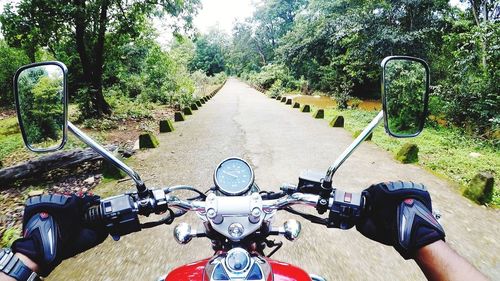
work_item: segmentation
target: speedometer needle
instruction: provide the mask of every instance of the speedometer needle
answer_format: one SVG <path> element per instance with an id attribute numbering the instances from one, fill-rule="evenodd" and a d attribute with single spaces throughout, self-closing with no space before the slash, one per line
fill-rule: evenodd
<path id="1" fill-rule="evenodd" d="M 223 173 L 232 177 L 237 178 L 238 176 L 232 174 L 225 171 L 223 171 Z"/>

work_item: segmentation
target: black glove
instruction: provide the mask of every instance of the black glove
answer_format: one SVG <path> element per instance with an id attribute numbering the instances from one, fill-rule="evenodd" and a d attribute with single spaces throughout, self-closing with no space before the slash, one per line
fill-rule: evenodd
<path id="1" fill-rule="evenodd" d="M 431 198 L 425 187 L 421 184 L 417 184 L 410 182 L 399 182 L 380 183 L 371 186 L 367 189 L 363 191 L 366 201 L 367 210 L 356 226 L 357 230 L 367 237 L 371 239 L 387 245 L 393 246 L 405 259 L 412 259 L 418 249 L 439 240 L 444 240 L 445 234 L 443 229 L 432 214 Z"/>
<path id="2" fill-rule="evenodd" d="M 105 227 L 94 227 L 84 226 L 83 220 L 85 211 L 91 206 L 99 203 L 99 196 L 85 195 L 79 196 L 75 195 L 69 196 L 58 194 L 52 195 L 44 195 L 31 197 L 26 201 L 23 219 L 23 237 L 15 241 L 12 246 L 13 252 L 24 254 L 32 260 L 39 266 L 40 270 L 39 275 L 46 277 L 63 260 L 85 251 L 103 242 L 108 234 Z"/>

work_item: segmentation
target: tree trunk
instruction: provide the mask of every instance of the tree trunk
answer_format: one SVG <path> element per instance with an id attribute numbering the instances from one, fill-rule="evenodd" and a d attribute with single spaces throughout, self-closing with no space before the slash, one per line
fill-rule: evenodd
<path id="1" fill-rule="evenodd" d="M 481 55 L 481 61 L 484 73 L 485 72 L 487 72 L 487 58 L 486 60 L 487 44 L 486 39 L 482 33 L 481 31 L 481 35 L 479 37 L 481 52 L 480 57 Z M 478 28 L 481 29 L 481 19 L 480 19 L 479 15 L 481 11 L 481 4 L 474 0 L 470 0 L 470 2 L 471 8 L 475 23 Z M 486 0 L 484 2 L 484 20 L 488 20 L 487 2 Z"/>
<path id="2" fill-rule="evenodd" d="M 91 103 L 97 113 L 98 117 L 111 114 L 111 109 L 108 103 L 105 101 L 102 89 L 102 82 L 104 58 L 104 46 L 105 34 L 107 23 L 107 13 L 109 5 L 109 0 L 103 0 L 99 20 L 99 31 L 97 41 L 95 45 L 92 49 L 93 53 L 93 59 L 88 55 L 86 38 L 85 37 L 85 32 L 87 28 L 87 23 L 85 19 L 85 0 L 74 0 L 74 4 L 76 7 L 74 18 L 75 22 L 75 38 L 76 48 L 79 55 L 82 66 L 84 81 L 86 85 L 90 86 Z"/>
<path id="3" fill-rule="evenodd" d="M 100 155 L 89 148 L 84 150 L 80 149 L 69 151 L 58 152 L 37 158 L 20 164 L 15 166 L 0 169 L 0 189 L 11 187 L 15 182 L 26 183 L 39 183 L 43 180 L 52 179 L 52 180 L 58 176 L 71 174 L 84 164 L 95 163 L 104 159 Z M 113 149 L 116 147 L 108 147 L 108 149 Z M 53 172 L 58 169 L 58 173 Z"/>
<path id="4" fill-rule="evenodd" d="M 75 37 L 76 49 L 79 55 L 80 60 L 82 67 L 84 78 L 86 83 L 90 83 L 91 73 L 91 66 L 89 58 L 87 54 L 85 39 L 85 30 L 87 26 L 85 19 L 85 0 L 74 0 L 74 5 L 76 6 L 76 10 L 74 15 L 75 27 Z"/>
<path id="5" fill-rule="evenodd" d="M 92 79 L 93 92 L 96 106 L 99 116 L 111 114 L 111 109 L 109 105 L 105 100 L 103 95 L 102 86 L 103 73 L 104 61 L 104 51 L 105 35 L 108 18 L 107 19 L 107 14 L 109 6 L 109 0 L 102 0 L 101 4 L 101 8 L 99 18 L 99 29 L 98 34 L 97 41 L 94 47 L 94 65 L 93 69 L 94 71 Z"/>

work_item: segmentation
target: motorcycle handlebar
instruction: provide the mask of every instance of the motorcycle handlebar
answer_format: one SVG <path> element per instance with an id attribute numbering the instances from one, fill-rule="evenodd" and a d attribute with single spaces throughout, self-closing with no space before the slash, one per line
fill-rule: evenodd
<path id="1" fill-rule="evenodd" d="M 138 215 L 148 216 L 153 213 L 158 214 L 169 212 L 170 216 L 162 220 L 157 224 L 171 223 L 175 217 L 170 208 L 177 208 L 185 212 L 190 211 L 194 211 L 202 213 L 206 212 L 207 202 L 194 200 L 183 200 L 168 194 L 169 188 L 164 189 L 149 190 L 149 196 L 141 197 L 136 193 L 128 193 L 108 198 L 102 199 L 99 205 L 89 208 L 85 215 L 84 222 L 89 225 L 104 225 L 110 232 L 113 237 L 120 236 L 139 231 L 147 226 L 140 224 Z M 330 198 L 328 204 L 328 208 L 330 212 L 327 226 L 344 229 L 351 228 L 361 215 L 364 205 L 364 199 L 361 194 L 348 193 L 337 189 L 335 189 Z M 262 210 L 267 213 L 294 205 L 304 205 L 314 207 L 318 205 L 319 200 L 323 200 L 317 195 L 297 192 L 290 195 L 284 194 L 281 198 L 268 200 L 261 200 Z M 153 224 L 149 223 L 147 227 L 151 227 Z"/>

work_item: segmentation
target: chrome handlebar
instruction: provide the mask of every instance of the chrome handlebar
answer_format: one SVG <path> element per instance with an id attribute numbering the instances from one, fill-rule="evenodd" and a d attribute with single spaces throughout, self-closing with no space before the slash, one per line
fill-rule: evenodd
<path id="1" fill-rule="evenodd" d="M 263 200 L 261 194 L 256 193 L 246 196 L 229 197 L 225 196 L 217 196 L 213 193 L 209 194 L 204 201 L 192 200 L 184 200 L 170 194 L 169 189 L 162 189 L 148 190 L 148 197 L 141 197 L 136 193 L 129 193 L 102 199 L 99 205 L 92 206 L 87 211 L 84 218 L 86 224 L 104 224 L 113 236 L 119 236 L 138 231 L 146 226 L 150 227 L 165 223 L 170 224 L 175 217 L 180 216 L 184 213 L 175 214 L 170 208 L 179 209 L 184 212 L 194 211 L 207 218 L 215 229 L 221 233 L 226 232 L 231 224 L 237 223 L 242 226 L 246 226 L 244 235 L 255 232 L 262 222 L 271 218 L 276 211 L 292 205 L 303 205 L 317 208 L 318 204 L 328 206 L 329 215 L 325 222 L 327 227 L 347 229 L 353 226 L 362 213 L 365 203 L 362 194 L 356 193 L 350 193 L 335 189 L 327 202 L 322 202 L 323 198 L 318 195 L 298 192 L 275 199 L 269 199 Z M 155 224 L 139 224 L 138 215 L 148 216 L 153 213 L 160 214 L 168 211 L 171 215 Z M 239 240 L 245 236 L 237 237 Z"/>
<path id="2" fill-rule="evenodd" d="M 294 193 L 294 194 L 286 196 L 282 198 L 270 200 L 262 200 L 262 210 L 267 213 L 284 208 L 285 207 L 293 205 L 305 205 L 313 207 L 317 207 L 316 206 L 320 197 L 316 195 L 300 193 Z M 194 211 L 202 213 L 206 213 L 206 202 L 202 201 L 197 201 L 183 200 L 178 198 L 178 197 L 166 195 L 166 200 L 169 207 L 173 208 L 177 208 L 186 211 Z M 251 200 L 250 196 L 247 197 Z M 229 198 L 234 198 L 232 197 L 226 197 Z"/>

